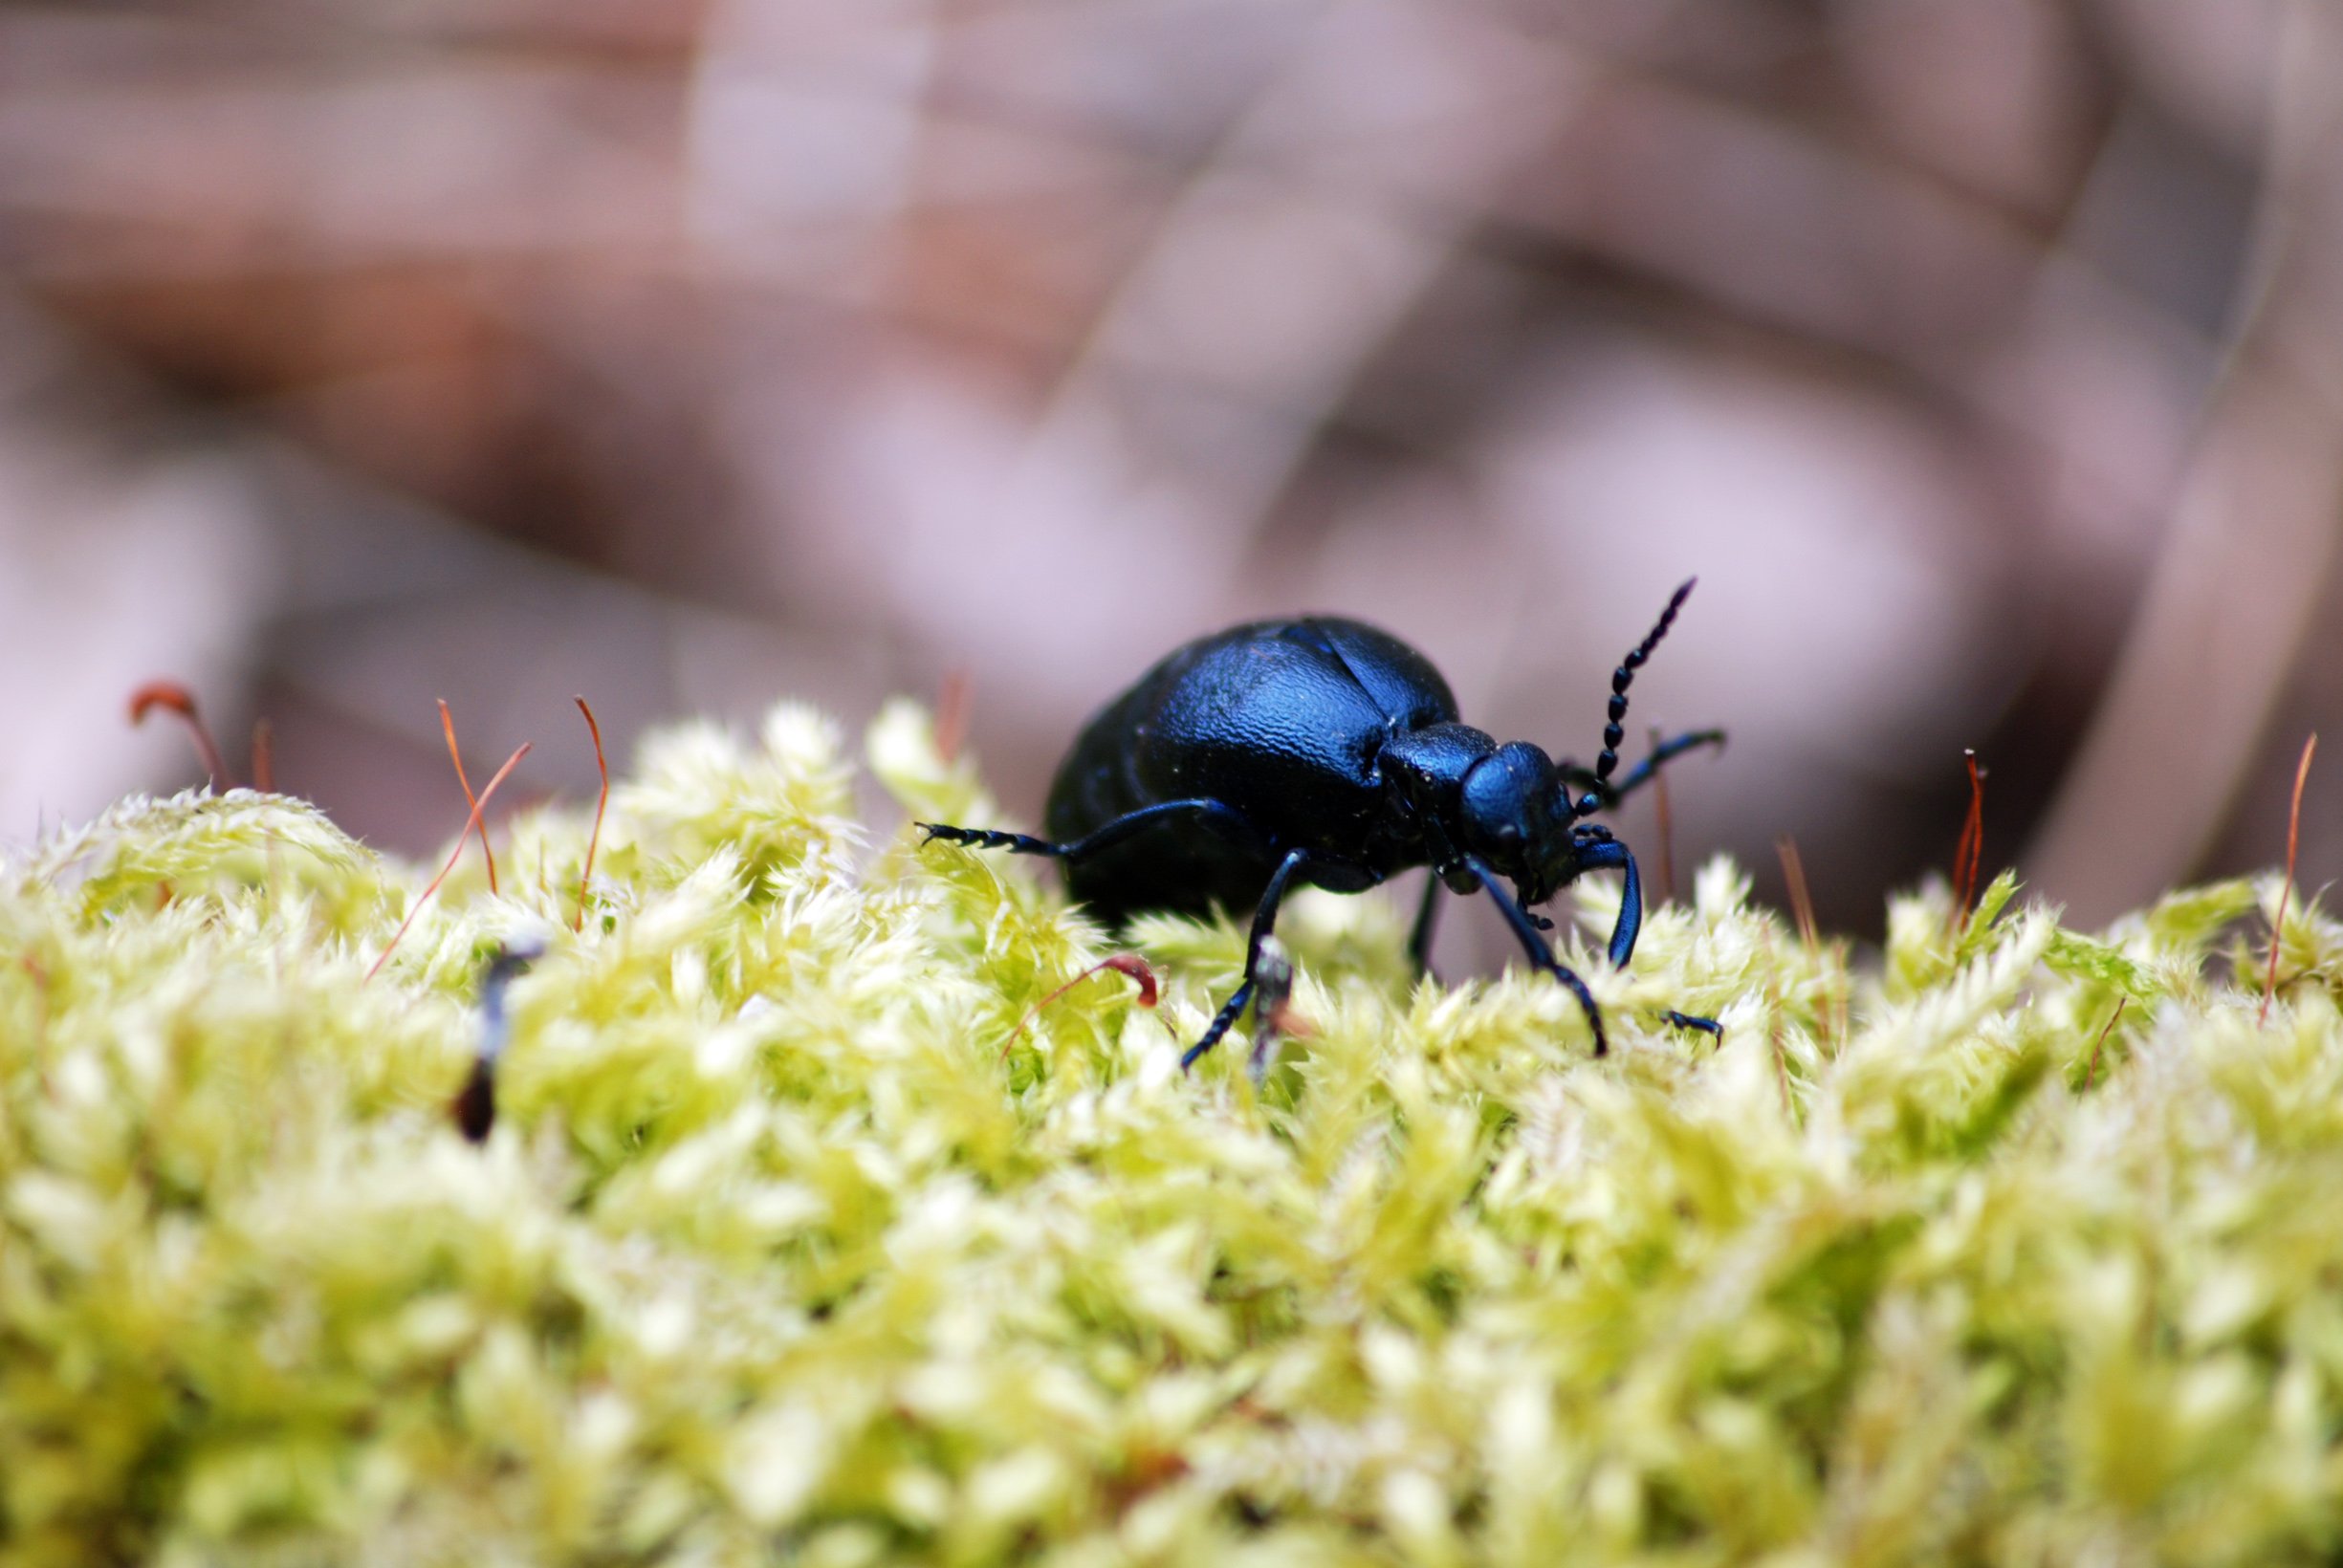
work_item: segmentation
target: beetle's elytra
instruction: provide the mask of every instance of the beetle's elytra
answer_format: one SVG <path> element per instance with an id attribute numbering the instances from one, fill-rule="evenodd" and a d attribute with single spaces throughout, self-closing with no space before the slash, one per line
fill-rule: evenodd
<path id="1" fill-rule="evenodd" d="M 1415 865 L 1432 868 L 1411 946 L 1419 972 L 1426 961 L 1440 889 L 1492 896 L 1531 961 L 1572 991 L 1588 1019 L 1597 1056 L 1608 1050 L 1601 1012 L 1582 979 L 1555 958 L 1541 933 L 1552 925 L 1529 911 L 1587 871 L 1616 867 L 1624 872 L 1623 903 L 1608 949 L 1614 966 L 1631 959 L 1642 917 L 1635 858 L 1606 827 L 1588 822 L 1689 749 L 1724 740 L 1714 729 L 1675 736 L 1616 779 L 1630 683 L 1665 635 L 1695 584 L 1675 590 L 1652 630 L 1614 670 L 1602 746 L 1591 770 L 1462 724 L 1450 687 L 1423 655 L 1389 634 L 1348 619 L 1312 618 L 1254 622 L 1189 642 L 1163 659 L 1088 722 L 1057 773 L 1046 810 L 1047 838 L 921 822 L 928 838 L 1052 857 L 1063 864 L 1070 893 L 1112 924 L 1146 909 L 1203 913 L 1216 906 L 1254 911 L 1244 979 L 1182 1063 L 1191 1065 L 1232 1026 L 1258 987 L 1262 949 L 1284 894 L 1298 882 L 1354 893 Z M 1674 1023 L 1718 1032 L 1714 1021 L 1670 1013 Z"/>

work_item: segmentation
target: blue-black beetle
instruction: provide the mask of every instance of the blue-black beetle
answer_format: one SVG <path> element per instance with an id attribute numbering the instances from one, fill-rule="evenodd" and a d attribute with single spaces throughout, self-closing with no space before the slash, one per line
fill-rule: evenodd
<path id="1" fill-rule="evenodd" d="M 1354 893 L 1412 866 L 1432 866 L 1410 950 L 1423 969 L 1440 888 L 1493 896 L 1530 960 L 1570 989 L 1588 1018 L 1597 1056 L 1608 1050 L 1601 1012 L 1583 980 L 1554 957 L 1541 933 L 1552 925 L 1529 910 L 1587 871 L 1618 867 L 1626 879 L 1609 957 L 1623 966 L 1632 953 L 1643 913 L 1638 868 L 1626 845 L 1586 817 L 1609 808 L 1685 750 L 1724 740 L 1719 730 L 1677 735 L 1614 781 L 1631 681 L 1669 629 L 1694 583 L 1676 589 L 1652 630 L 1613 672 L 1603 746 L 1591 770 L 1462 724 L 1450 687 L 1424 656 L 1388 634 L 1351 620 L 1319 618 L 1254 622 L 1192 642 L 1168 655 L 1089 722 L 1057 773 L 1046 810 L 1047 838 L 922 822 L 928 838 L 1052 857 L 1063 861 L 1070 893 L 1112 925 L 1144 910 L 1254 909 L 1244 979 L 1182 1063 L 1189 1066 L 1232 1026 L 1256 990 L 1263 947 L 1284 894 L 1297 882 Z M 1671 1012 L 1672 1022 L 1717 1033 L 1715 1022 Z"/>

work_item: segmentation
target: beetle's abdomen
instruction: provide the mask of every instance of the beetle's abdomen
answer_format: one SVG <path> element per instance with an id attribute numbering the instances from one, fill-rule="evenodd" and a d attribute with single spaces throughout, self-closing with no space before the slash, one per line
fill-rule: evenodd
<path id="1" fill-rule="evenodd" d="M 1376 828 L 1387 800 L 1373 764 L 1389 735 L 1456 717 L 1453 696 L 1428 661 L 1387 634 L 1347 620 L 1257 622 L 1187 644 L 1158 664 L 1087 725 L 1056 777 L 1047 810 L 1047 832 L 1060 842 L 1076 839 L 1130 811 L 1169 800 L 1210 797 L 1239 813 L 1255 831 L 1246 837 L 1184 818 L 1149 831 L 1117 849 L 1067 866 L 1071 893 L 1111 921 L 1147 908 L 1201 913 L 1215 904 L 1240 911 L 1257 901 L 1279 859 L 1291 848 L 1316 849 L 1357 866 L 1362 844 L 1391 841 Z M 1412 861 L 1401 855 L 1394 864 L 1363 866 L 1377 876 Z"/>
<path id="2" fill-rule="evenodd" d="M 1375 754 L 1387 734 L 1386 716 L 1337 660 L 1301 641 L 1269 636 L 1222 646 L 1167 688 L 1131 748 L 1137 777 L 1154 798 L 1210 795 L 1278 834 L 1282 846 L 1353 844 L 1379 794 L 1371 782 Z"/>
<path id="3" fill-rule="evenodd" d="M 1275 863 L 1264 846 L 1234 840 L 1210 825 L 1170 820 L 1125 843 L 1063 866 L 1069 894 L 1108 924 L 1119 924 L 1129 914 L 1151 909 L 1206 916 L 1214 907 L 1241 908 L 1259 895 Z M 1132 737 L 1143 734 L 1150 691 L 1145 681 L 1093 719 L 1080 736 L 1055 777 L 1045 815 L 1045 832 L 1056 841 L 1073 842 L 1128 813 L 1165 798 L 1151 795 L 1138 778 L 1131 753 Z"/>

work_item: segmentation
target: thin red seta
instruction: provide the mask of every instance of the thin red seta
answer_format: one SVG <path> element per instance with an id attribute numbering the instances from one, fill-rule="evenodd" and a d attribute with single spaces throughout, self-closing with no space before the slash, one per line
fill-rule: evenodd
<path id="1" fill-rule="evenodd" d="M 2128 997 L 2119 997 L 2116 1008 L 2096 1037 L 2088 1068 L 2084 1088 L 2087 1092 L 2094 1082 L 2104 1044 L 2123 1013 L 2128 1003 Z"/>
<path id="2" fill-rule="evenodd" d="M 478 805 L 462 761 L 449 706 L 443 698 L 437 702 L 448 750 L 469 806 Z M 490 891 L 493 895 L 499 892 L 498 876 L 484 820 L 479 822 L 479 839 L 483 850 Z"/>
<path id="3" fill-rule="evenodd" d="M 481 827 L 486 807 L 497 789 L 531 748 L 530 743 L 523 743 L 493 775 L 473 803 L 468 819 L 447 861 L 411 908 L 382 953 L 368 970 L 365 979 L 370 981 L 395 950 L 423 906 L 430 900 L 453 869 L 463 851 L 467 839 Z"/>
<path id="4" fill-rule="evenodd" d="M 274 773 L 274 731 L 272 722 L 264 716 L 254 719 L 251 743 L 251 771 L 254 789 L 263 793 L 275 793 Z"/>
<path id="5" fill-rule="evenodd" d="M 573 931 L 581 932 L 591 876 L 609 795 L 609 777 L 603 746 L 597 720 L 582 694 L 573 698 L 584 718 L 591 735 L 600 777 L 600 789 L 593 825 L 581 873 L 577 908 L 573 923 Z"/>
<path id="6" fill-rule="evenodd" d="M 224 756 L 201 716 L 193 691 L 179 682 L 158 679 L 139 686 L 131 694 L 128 707 L 129 722 L 135 727 L 142 725 L 149 711 L 157 708 L 167 709 L 182 720 L 190 732 L 201 762 L 206 767 L 214 789 L 233 788 L 233 779 L 226 768 Z"/>
<path id="7" fill-rule="evenodd" d="M 1110 969 L 1131 979 L 1140 988 L 1136 1001 L 1143 1008 L 1152 1009 L 1158 1005 L 1159 990 L 1155 973 L 1143 958 L 1136 954 L 1123 953 L 1110 955 L 1084 969 L 1059 987 L 1030 1009 L 1012 1033 L 1002 1054 L 1005 1059 L 1010 1047 L 1032 1024 L 1044 1010 L 1079 984 L 1102 971 Z"/>
<path id="8" fill-rule="evenodd" d="M 1982 782 L 1986 773 L 1979 766 L 1975 750 L 1964 749 L 1963 757 L 1971 788 L 1971 799 L 1954 859 L 1954 896 L 1952 921 L 1956 933 L 1965 928 L 1973 905 L 1982 851 Z"/>
<path id="9" fill-rule="evenodd" d="M 2289 816 L 2286 875 L 2278 906 L 2271 927 L 2270 947 L 2264 996 L 2257 1025 L 2266 1024 L 2275 989 L 2281 944 L 2281 931 L 2296 872 L 2301 807 L 2307 776 L 2315 751 L 2318 736 L 2312 731 L 2308 737 L 2299 760 L 2293 787 Z"/>
<path id="10" fill-rule="evenodd" d="M 1793 913 L 1803 942 L 1811 948 L 1820 946 L 1818 926 L 1808 886 L 1798 849 L 1791 835 L 1784 834 L 1777 838 L 1777 849 L 1785 874 Z"/>
<path id="11" fill-rule="evenodd" d="M 933 735 L 937 752 L 947 763 L 955 761 L 965 741 L 972 698 L 972 680 L 965 667 L 954 665 L 943 674 L 934 715 Z"/>
<path id="12" fill-rule="evenodd" d="M 1653 788 L 1658 843 L 1658 879 L 1661 902 L 1674 903 L 1675 896 L 1675 868 L 1673 854 L 1672 811 L 1665 768 L 1655 768 L 1652 775 Z M 1662 732 L 1656 726 L 1649 730 L 1650 742 L 1655 754 L 1663 744 Z"/>

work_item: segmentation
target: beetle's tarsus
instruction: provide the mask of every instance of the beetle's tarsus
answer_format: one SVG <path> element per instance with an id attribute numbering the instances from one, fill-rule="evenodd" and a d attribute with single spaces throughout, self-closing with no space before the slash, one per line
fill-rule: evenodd
<path id="1" fill-rule="evenodd" d="M 1005 848 L 1014 853 L 1046 856 L 1075 864 L 1097 853 L 1118 845 L 1168 820 L 1182 817 L 1213 821 L 1231 833 L 1249 834 L 1252 830 L 1241 815 L 1213 799 L 1194 798 L 1162 802 L 1126 813 L 1072 842 L 1057 842 L 1029 835 L 923 822 L 913 823 L 927 833 L 921 845 L 939 839 L 979 848 Z"/>
<path id="2" fill-rule="evenodd" d="M 944 824 L 920 822 L 913 824 L 925 831 L 920 846 L 938 840 L 983 849 L 1007 849 L 1014 853 L 1058 857 L 1066 854 L 1064 847 L 1038 838 L 997 830 L 972 829 Z"/>
<path id="3" fill-rule="evenodd" d="M 1702 1016 L 1689 1014 L 1674 1010 L 1667 1010 L 1662 1015 L 1665 1021 L 1677 1028 L 1693 1030 L 1710 1034 L 1721 1045 L 1725 1032 L 1717 1020 Z"/>
<path id="4" fill-rule="evenodd" d="M 1278 910 L 1292 880 L 1307 866 L 1313 858 L 1306 850 L 1288 851 L 1270 879 L 1254 915 L 1248 941 L 1244 977 L 1237 991 L 1218 1013 L 1201 1040 L 1181 1057 L 1183 1069 L 1189 1068 L 1228 1032 L 1258 987 Z"/>
<path id="5" fill-rule="evenodd" d="M 1210 1051 L 1231 1029 L 1253 995 L 1256 983 L 1250 977 L 1241 984 L 1216 1014 L 1199 1042 L 1183 1054 L 1180 1064 L 1184 1072 L 1191 1070 L 1197 1059 Z"/>

